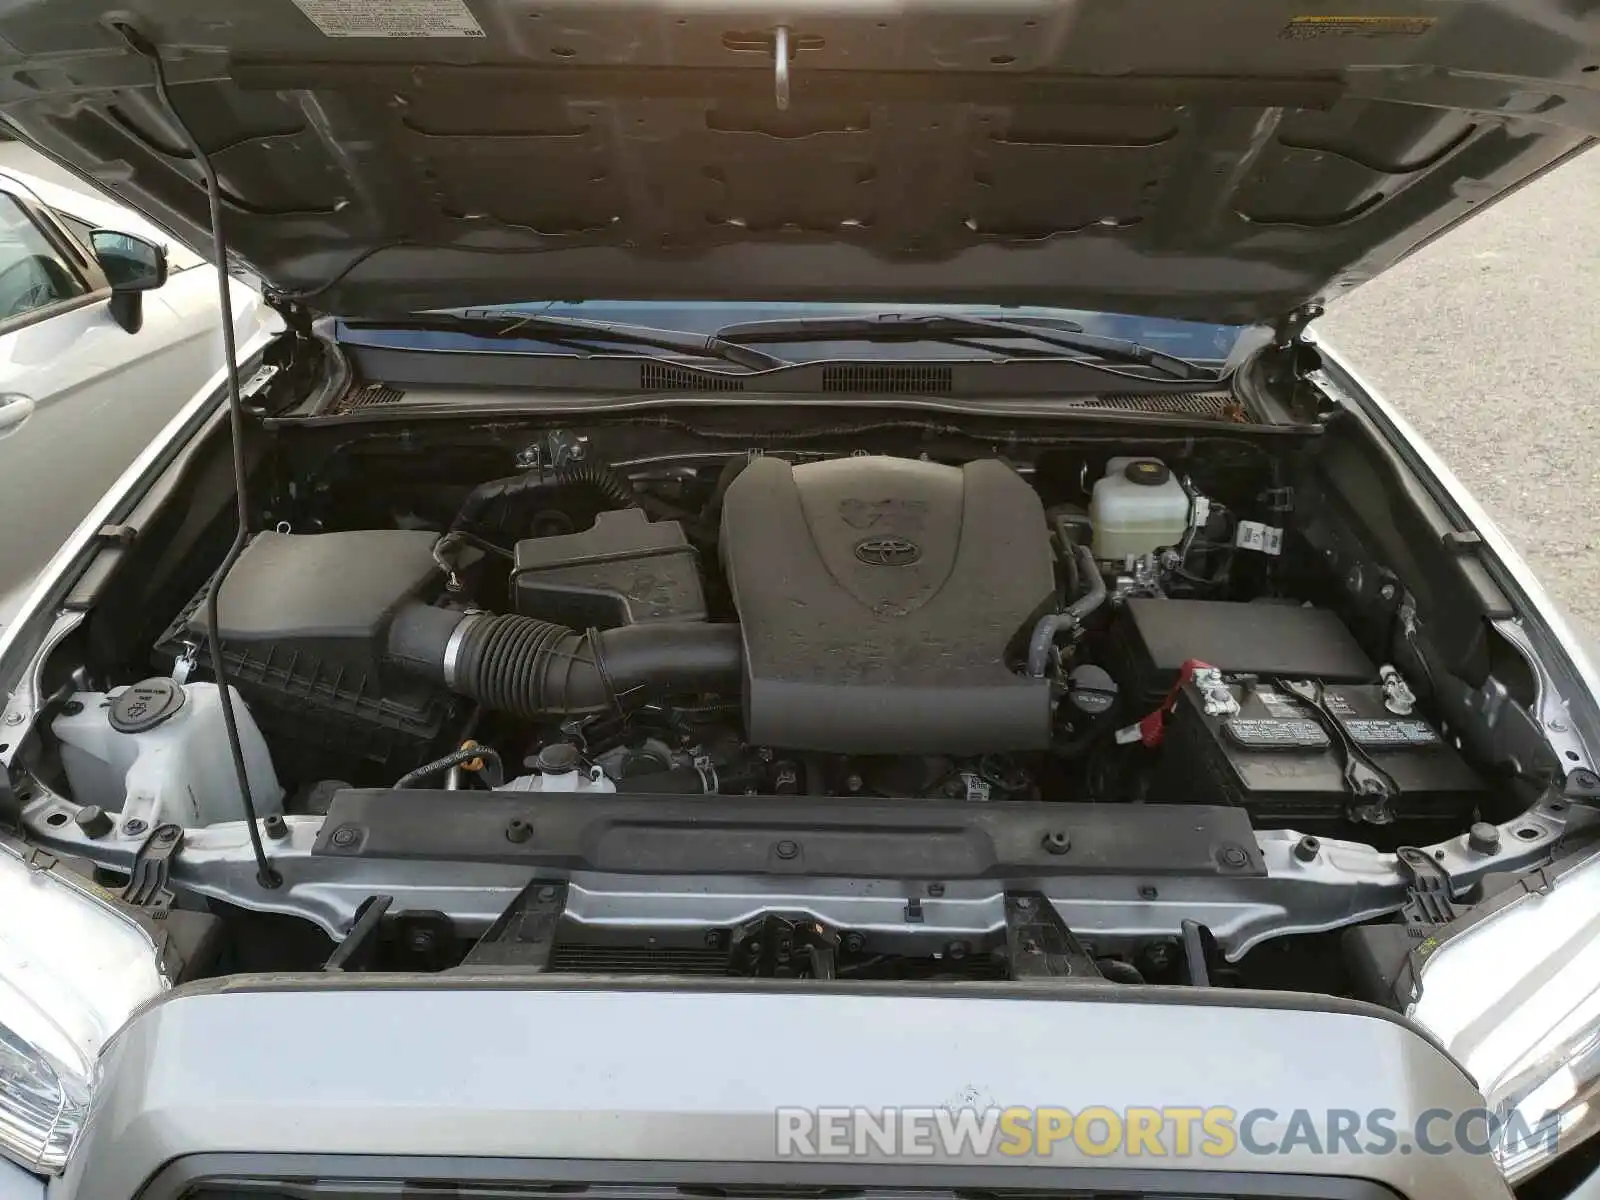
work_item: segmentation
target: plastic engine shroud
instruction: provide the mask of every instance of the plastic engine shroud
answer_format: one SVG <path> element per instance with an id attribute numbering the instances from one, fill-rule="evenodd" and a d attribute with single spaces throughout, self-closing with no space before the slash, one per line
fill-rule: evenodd
<path id="1" fill-rule="evenodd" d="M 755 744 L 845 753 L 971 753 L 1044 748 L 1051 732 L 1048 682 L 1017 675 L 1006 659 L 1052 600 L 1056 578 L 1041 499 L 1018 474 L 998 460 L 980 460 L 958 467 L 901 458 L 853 457 L 796 466 L 775 458 L 755 458 L 727 490 L 722 526 L 721 553 L 744 633 L 746 733 Z"/>

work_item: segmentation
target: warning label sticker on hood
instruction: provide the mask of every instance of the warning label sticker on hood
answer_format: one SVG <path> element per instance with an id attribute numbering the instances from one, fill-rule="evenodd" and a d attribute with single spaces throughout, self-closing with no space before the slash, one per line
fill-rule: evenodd
<path id="1" fill-rule="evenodd" d="M 1415 37 L 1425 34 L 1435 25 L 1436 18 L 1424 16 L 1299 16 L 1291 19 L 1279 34 L 1280 39 L 1303 40 L 1317 38 L 1367 38 L 1401 36 Z"/>
<path id="2" fill-rule="evenodd" d="M 485 33 L 463 0 L 295 0 L 296 4 L 325 36 L 344 38 L 484 38 Z"/>

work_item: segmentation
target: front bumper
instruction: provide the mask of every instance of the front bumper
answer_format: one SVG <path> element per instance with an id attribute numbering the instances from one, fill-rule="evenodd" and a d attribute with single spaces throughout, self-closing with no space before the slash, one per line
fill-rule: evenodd
<path id="1" fill-rule="evenodd" d="M 313 981 L 234 978 L 215 988 L 180 990 L 138 1015 L 108 1047 L 89 1125 L 54 1195 L 173 1200 L 198 1179 L 219 1177 L 678 1184 L 1066 1188 L 1258 1195 L 1508 1198 L 1490 1154 L 1292 1144 L 1293 1113 L 1388 1112 L 1403 1136 L 1428 1109 L 1464 1113 L 1483 1103 L 1472 1083 L 1445 1054 L 1394 1015 L 1352 1004 L 1328 1012 L 1281 995 L 1083 986 L 1043 989 L 1020 985 L 854 986 L 832 982 L 826 991 L 791 984 L 676 987 L 658 982 L 598 987 L 581 979 L 387 979 L 374 976 Z M 1111 1109 L 1274 1111 L 1226 1153 L 1182 1146 L 1057 1140 L 1047 1153 L 935 1152 L 806 1155 L 804 1145 L 779 1146 L 778 1110 L 873 1110 Z"/>

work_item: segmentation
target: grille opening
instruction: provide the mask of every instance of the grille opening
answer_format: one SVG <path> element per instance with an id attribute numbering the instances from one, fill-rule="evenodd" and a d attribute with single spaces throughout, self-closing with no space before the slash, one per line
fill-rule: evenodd
<path id="1" fill-rule="evenodd" d="M 825 367 L 823 373 L 823 392 L 862 392 L 884 394 L 945 394 L 953 389 L 953 372 L 949 366 L 917 364 L 843 364 Z"/>
<path id="2" fill-rule="evenodd" d="M 706 975 L 721 976 L 729 974 L 729 957 L 726 949 L 687 947 L 618 946 L 596 946 L 558 942 L 552 949 L 548 970 L 552 972 L 593 973 Z"/>

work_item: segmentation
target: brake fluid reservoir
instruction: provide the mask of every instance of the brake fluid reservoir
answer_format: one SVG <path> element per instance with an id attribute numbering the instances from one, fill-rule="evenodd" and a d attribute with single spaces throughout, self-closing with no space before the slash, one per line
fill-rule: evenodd
<path id="1" fill-rule="evenodd" d="M 1190 501 L 1187 492 L 1163 462 L 1149 458 L 1118 457 L 1108 460 L 1106 474 L 1093 485 L 1090 508 L 1093 554 L 1098 559 L 1120 561 L 1180 543 L 1189 525 Z"/>
<path id="2" fill-rule="evenodd" d="M 190 828 L 243 819 L 243 810 L 223 720 L 220 691 L 214 683 L 179 684 L 168 678 L 156 677 L 111 693 L 85 692 L 73 695 L 50 726 L 61 744 L 61 758 L 74 801 L 122 814 L 119 825 L 138 818 L 149 827 L 170 822 Z M 257 816 L 281 814 L 283 794 L 262 735 L 237 691 L 232 692 L 232 706 Z"/>

